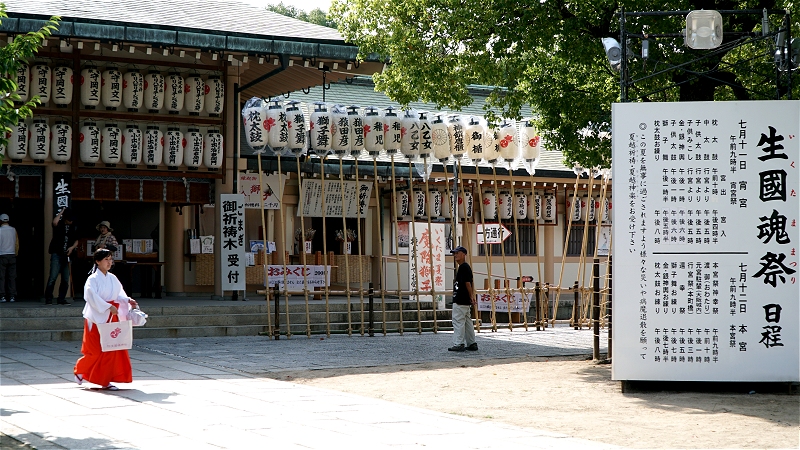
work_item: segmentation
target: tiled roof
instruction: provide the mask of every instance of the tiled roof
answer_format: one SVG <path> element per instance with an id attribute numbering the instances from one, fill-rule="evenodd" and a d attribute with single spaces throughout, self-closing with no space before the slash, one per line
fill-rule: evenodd
<path id="1" fill-rule="evenodd" d="M 71 18 L 102 22 L 115 22 L 133 25 L 159 26 L 230 33 L 240 33 L 279 38 L 290 38 L 300 40 L 325 41 L 337 41 L 330 43 L 344 44 L 343 39 L 335 29 L 312 24 L 278 14 L 262 8 L 233 0 L 218 1 L 210 0 L 39 0 L 6 0 L 5 4 L 9 13 L 27 14 L 47 17 L 57 15 L 65 19 Z"/>

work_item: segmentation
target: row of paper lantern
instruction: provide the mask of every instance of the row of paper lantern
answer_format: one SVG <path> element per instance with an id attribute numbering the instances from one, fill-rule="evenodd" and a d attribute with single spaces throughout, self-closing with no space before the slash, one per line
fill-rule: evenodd
<path id="1" fill-rule="evenodd" d="M 223 137 L 218 128 L 210 128 L 203 134 L 198 127 L 189 127 L 185 134 L 177 127 L 169 127 L 165 135 L 157 125 L 147 125 L 144 131 L 136 124 L 129 124 L 123 128 L 115 123 L 106 123 L 102 127 L 92 120 L 81 124 L 79 137 L 80 161 L 85 164 L 94 164 L 100 162 L 107 164 L 123 163 L 129 166 L 135 166 L 142 163 L 153 168 L 163 163 L 173 170 L 184 164 L 190 171 L 203 166 L 210 169 L 218 169 L 222 166 L 223 154 Z M 48 159 L 58 162 L 65 162 L 71 159 L 73 131 L 69 121 L 58 120 L 51 128 L 46 118 L 34 118 L 30 127 L 22 120 L 14 127 L 8 137 L 8 147 L 0 149 L 5 156 L 13 160 L 21 160 L 27 156 L 37 162 L 42 162 Z"/>
<path id="2" fill-rule="evenodd" d="M 115 109 L 122 106 L 131 111 L 138 111 L 141 107 L 155 113 L 164 108 L 170 113 L 176 114 L 183 110 L 192 115 L 198 115 L 203 111 L 216 117 L 221 114 L 224 106 L 224 84 L 219 76 L 210 76 L 205 80 L 199 75 L 192 75 L 185 78 L 177 73 L 169 73 L 166 77 L 157 71 L 151 71 L 144 75 L 138 69 L 131 69 L 123 74 L 117 67 L 111 66 L 102 71 L 93 67 L 86 67 L 80 71 L 80 93 L 81 103 L 88 108 L 94 108 L 101 105 L 109 109 Z M 65 106 L 71 103 L 73 95 L 73 69 L 67 66 L 58 66 L 52 69 L 47 64 L 21 65 L 16 74 L 17 92 L 23 102 L 37 95 L 42 103 L 47 103 L 51 100 L 57 105 Z"/>
<path id="3" fill-rule="evenodd" d="M 497 195 L 492 191 L 485 191 L 483 195 L 483 219 L 488 220 L 504 219 L 533 220 L 541 220 L 551 221 L 556 219 L 555 194 L 537 194 L 518 192 L 512 197 L 509 191 L 502 191 Z M 412 215 L 416 217 L 438 217 L 451 218 L 454 210 L 455 193 L 450 192 L 450 206 L 443 205 L 443 194 L 437 190 L 430 190 L 427 194 L 422 190 L 418 188 L 411 191 L 398 191 L 396 199 L 396 207 L 397 215 L 401 217 Z M 472 219 L 474 208 L 474 200 L 472 192 L 466 190 L 463 194 L 458 196 L 459 218 Z M 609 213 L 606 209 L 606 216 L 603 220 L 608 221 Z M 610 207 L 610 202 L 605 198 L 605 203 Z"/>
<path id="4" fill-rule="evenodd" d="M 566 209 L 571 216 L 573 222 L 584 221 L 593 221 L 597 220 L 606 223 L 611 221 L 611 214 L 612 202 L 608 197 L 595 196 L 591 202 L 587 193 L 581 197 L 576 198 L 573 204 L 572 197 L 568 195 L 566 201 Z M 596 214 L 599 210 L 600 214 Z"/>
<path id="5" fill-rule="evenodd" d="M 258 152 L 268 149 L 279 151 L 286 149 L 298 155 L 308 148 L 313 153 L 323 156 L 331 152 L 341 156 L 347 154 L 358 156 L 364 150 L 375 157 L 383 150 L 390 154 L 400 153 L 409 158 L 432 158 L 443 162 L 452 156 L 460 159 L 465 154 L 473 161 L 485 160 L 493 163 L 500 158 L 510 162 L 520 157 L 533 163 L 539 159 L 541 140 L 531 120 L 525 120 L 519 126 L 511 121 L 505 121 L 492 130 L 482 117 L 408 110 L 398 114 L 391 106 L 383 111 L 373 106 L 365 108 L 362 115 L 358 106 L 330 105 L 326 103 L 316 102 L 310 118 L 308 146 L 305 135 L 305 117 L 295 101 L 288 102 L 285 108 L 281 100 L 274 99 L 267 102 L 253 97 L 245 105 L 242 111 L 245 132 L 249 146 Z"/>

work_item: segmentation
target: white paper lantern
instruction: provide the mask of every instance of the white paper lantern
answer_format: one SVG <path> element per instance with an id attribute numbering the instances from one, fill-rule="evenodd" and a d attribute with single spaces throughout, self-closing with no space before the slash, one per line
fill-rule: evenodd
<path id="1" fill-rule="evenodd" d="M 398 217 L 401 217 L 409 215 L 410 201 L 409 195 L 407 191 L 400 191 L 396 193 L 396 213 Z"/>
<path id="2" fill-rule="evenodd" d="M 506 120 L 499 128 L 497 132 L 498 136 L 498 141 L 500 156 L 506 161 L 513 161 L 520 156 L 519 145 L 519 136 L 515 124 Z"/>
<path id="3" fill-rule="evenodd" d="M 493 129 L 489 124 L 484 122 L 485 129 L 484 136 L 484 144 L 483 148 L 484 152 L 484 158 L 490 163 L 495 163 L 500 156 L 499 147 L 499 142 L 498 135 L 499 129 L 496 125 Z"/>
<path id="4" fill-rule="evenodd" d="M 472 191 L 464 190 L 463 196 L 459 195 L 459 218 L 464 219 L 469 219 L 473 217 L 474 211 L 474 197 Z"/>
<path id="5" fill-rule="evenodd" d="M 184 78 L 178 73 L 170 73 L 165 80 L 165 105 L 169 114 L 178 114 L 183 109 L 185 94 L 184 90 L 185 88 Z"/>
<path id="6" fill-rule="evenodd" d="M 150 168 L 155 168 L 162 163 L 164 144 L 164 139 L 163 132 L 155 125 L 148 125 L 147 129 L 145 132 L 144 149 L 145 151 L 143 155 L 145 164 Z"/>
<path id="7" fill-rule="evenodd" d="M 450 144 L 450 154 L 456 159 L 460 159 L 462 155 L 464 155 L 466 151 L 466 145 L 464 124 L 463 123 L 460 116 L 456 115 L 452 115 L 448 120 L 447 126 Z"/>
<path id="8" fill-rule="evenodd" d="M 164 106 L 165 92 L 165 77 L 156 71 L 152 71 L 144 76 L 144 88 L 143 92 L 144 106 L 151 113 L 156 113 Z"/>
<path id="9" fill-rule="evenodd" d="M 274 99 L 270 99 L 266 114 L 265 130 L 267 134 L 268 145 L 276 152 L 286 147 L 289 140 L 288 127 L 285 108 L 280 100 Z"/>
<path id="10" fill-rule="evenodd" d="M 30 67 L 26 64 L 21 64 L 16 73 L 15 81 L 17 85 L 17 90 L 15 91 L 19 98 L 17 101 L 21 102 L 25 102 L 29 99 L 30 79 Z"/>
<path id="11" fill-rule="evenodd" d="M 447 124 L 444 121 L 442 114 L 436 114 L 436 115 L 431 122 L 431 129 L 432 151 L 433 157 L 442 162 L 448 161 L 450 154 L 450 141 Z"/>
<path id="12" fill-rule="evenodd" d="M 433 147 L 431 128 L 432 124 L 427 112 L 419 112 L 419 124 L 420 130 L 419 137 L 419 156 L 426 159 L 432 155 Z"/>
<path id="13" fill-rule="evenodd" d="M 346 154 L 350 151 L 350 139 L 351 135 L 350 118 L 344 106 L 340 105 L 336 105 L 332 108 L 331 141 L 333 152 L 340 157 Z"/>
<path id="14" fill-rule="evenodd" d="M 442 212 L 441 216 L 445 218 L 452 218 L 452 212 L 456 205 L 456 196 L 454 192 L 450 190 L 449 195 L 442 195 Z M 445 205 L 445 197 L 447 197 L 447 202 Z"/>
<path id="15" fill-rule="evenodd" d="M 31 76 L 32 79 L 33 95 L 38 95 L 42 104 L 49 103 L 51 91 L 51 70 L 49 66 L 42 64 L 33 65 Z"/>
<path id="16" fill-rule="evenodd" d="M 185 136 L 185 149 L 184 162 L 188 170 L 197 170 L 203 162 L 203 149 L 204 141 L 203 136 L 200 132 L 199 128 L 189 128 Z"/>
<path id="17" fill-rule="evenodd" d="M 120 162 L 121 158 L 121 147 L 122 133 L 120 128 L 114 123 L 107 123 L 101 131 L 101 147 L 100 152 L 102 162 L 108 165 L 114 165 Z"/>
<path id="18" fill-rule="evenodd" d="M 184 92 L 184 109 L 192 116 L 196 116 L 204 110 L 205 88 L 205 81 L 198 75 L 193 75 L 186 78 Z"/>
<path id="19" fill-rule="evenodd" d="M 395 154 L 400 150 L 402 137 L 402 121 L 392 107 L 388 107 L 385 111 L 384 118 L 385 127 L 386 131 L 384 137 L 384 148 L 388 154 Z"/>
<path id="20" fill-rule="evenodd" d="M 603 223 L 610 223 L 611 219 L 611 202 L 609 198 L 605 197 L 599 197 L 598 195 L 597 200 L 597 205 L 596 205 L 599 209 L 599 214 L 597 215 L 598 221 L 602 220 Z"/>
<path id="21" fill-rule="evenodd" d="M 74 80 L 73 79 L 73 69 L 66 66 L 57 66 L 53 71 L 53 79 L 52 98 L 54 103 L 59 107 L 63 107 L 71 103 L 73 95 Z"/>
<path id="22" fill-rule="evenodd" d="M 96 123 L 88 121 L 81 126 L 79 138 L 80 156 L 81 162 L 88 165 L 93 165 L 100 160 L 100 130 Z"/>
<path id="23" fill-rule="evenodd" d="M 555 221 L 556 217 L 557 209 L 556 202 L 556 198 L 554 194 L 545 194 L 544 197 L 541 216 L 543 220 L 550 222 Z"/>
<path id="24" fill-rule="evenodd" d="M 486 129 L 479 119 L 471 116 L 465 126 L 465 144 L 468 156 L 473 162 L 477 162 L 484 157 L 484 136 Z"/>
<path id="25" fill-rule="evenodd" d="M 581 211 L 582 211 L 580 198 L 577 198 L 575 202 L 572 201 L 572 196 L 567 194 L 566 199 L 566 208 L 567 214 L 570 214 L 573 222 L 581 221 Z"/>
<path id="26" fill-rule="evenodd" d="M 31 141 L 29 144 L 29 156 L 36 162 L 43 162 L 48 157 L 50 150 L 50 127 L 46 118 L 37 118 L 33 120 L 31 137 Z"/>
<path id="27" fill-rule="evenodd" d="M 442 197 L 441 193 L 437 190 L 430 190 L 428 197 L 428 213 L 431 218 L 434 218 L 442 216 Z"/>
<path id="28" fill-rule="evenodd" d="M 93 109 L 100 103 L 101 89 L 101 73 L 97 68 L 91 67 L 86 67 L 81 72 L 81 103 L 88 109 Z"/>
<path id="29" fill-rule="evenodd" d="M 215 128 L 208 129 L 204 137 L 204 155 L 203 165 L 209 169 L 218 169 L 222 167 L 223 153 L 223 137 L 219 130 Z"/>
<path id="30" fill-rule="evenodd" d="M 365 109 L 364 126 L 364 136 L 365 148 L 369 154 L 374 157 L 377 156 L 384 147 L 385 129 L 384 122 L 384 118 L 380 115 L 380 111 L 375 106 L 371 106 Z"/>
<path id="31" fill-rule="evenodd" d="M 30 135 L 27 124 L 21 120 L 17 125 L 11 127 L 11 133 L 8 141 L 7 156 L 13 160 L 23 160 L 27 155 Z"/>
<path id="32" fill-rule="evenodd" d="M 483 203 L 483 220 L 492 220 L 496 219 L 497 215 L 497 200 L 494 191 L 489 190 L 484 192 L 482 201 Z"/>
<path id="33" fill-rule="evenodd" d="M 421 189 L 417 188 L 412 191 L 411 197 L 411 212 L 413 216 L 420 217 L 425 217 L 426 213 L 426 202 L 425 193 Z"/>
<path id="34" fill-rule="evenodd" d="M 131 69 L 123 75 L 123 83 L 122 94 L 124 107 L 128 109 L 129 112 L 136 112 L 144 105 L 144 77 L 137 69 Z"/>
<path id="35" fill-rule="evenodd" d="M 175 170 L 183 163 L 184 155 L 184 149 L 186 145 L 183 134 L 178 127 L 169 127 L 165 137 L 165 150 L 164 161 L 169 170 Z"/>
<path id="36" fill-rule="evenodd" d="M 350 154 L 357 158 L 365 148 L 364 127 L 364 117 L 358 113 L 358 106 L 350 106 L 347 113 L 349 118 L 349 136 Z"/>
<path id="37" fill-rule="evenodd" d="M 298 155 L 304 152 L 307 147 L 307 132 L 305 118 L 303 111 L 299 107 L 297 101 L 290 101 L 287 106 L 286 110 L 287 114 L 287 123 L 289 136 L 288 145 L 293 154 Z"/>
<path id="38" fill-rule="evenodd" d="M 528 197 L 525 193 L 521 192 L 515 192 L 514 205 L 514 217 L 518 220 L 526 219 L 528 212 Z"/>
<path id="39" fill-rule="evenodd" d="M 122 104 L 122 75 L 118 68 L 114 67 L 108 67 L 102 74 L 101 79 L 102 91 L 101 98 L 103 103 L 107 110 L 114 110 Z"/>
<path id="40" fill-rule="evenodd" d="M 497 205 L 498 215 L 500 219 L 511 219 L 513 215 L 513 199 L 509 191 L 501 191 L 497 198 Z"/>
<path id="41" fill-rule="evenodd" d="M 247 101 L 242 110 L 243 127 L 249 147 L 257 153 L 263 152 L 268 142 L 268 135 L 266 130 L 267 122 L 266 111 L 267 113 L 267 107 L 264 101 L 256 96 Z"/>
<path id="42" fill-rule="evenodd" d="M 58 163 L 64 163 L 70 160 L 72 148 L 72 128 L 69 121 L 65 121 L 56 121 L 51 131 L 50 150 L 50 155 L 52 159 Z"/>
<path id="43" fill-rule="evenodd" d="M 534 127 L 531 119 L 526 119 L 522 124 L 520 128 L 520 136 L 519 141 L 520 149 L 520 153 L 523 159 L 527 161 L 533 161 L 538 160 L 540 153 L 540 147 L 541 139 L 535 127 Z"/>
<path id="44" fill-rule="evenodd" d="M 326 103 L 320 102 L 314 102 L 315 111 L 311 114 L 310 121 L 310 145 L 312 152 L 320 156 L 326 156 L 331 149 L 331 125 L 332 117 L 329 111 Z"/>
<path id="45" fill-rule="evenodd" d="M 142 159 L 143 137 L 141 129 L 136 124 L 129 124 L 122 133 L 122 162 L 130 167 L 138 165 Z"/>
<path id="46" fill-rule="evenodd" d="M 213 75 L 215 76 L 209 76 L 205 83 L 205 89 L 204 108 L 207 113 L 213 117 L 217 117 L 222 113 L 224 105 L 224 84 L 219 76 Z"/>
<path id="47" fill-rule="evenodd" d="M 581 199 L 581 220 L 587 220 L 587 216 L 589 221 L 594 221 L 596 216 L 596 205 L 594 199 L 589 199 L 588 195 L 584 195 Z"/>
<path id="48" fill-rule="evenodd" d="M 527 197 L 529 201 L 527 218 L 530 220 L 538 220 L 542 218 L 542 207 L 543 197 L 538 194 L 531 194 Z"/>
<path id="49" fill-rule="evenodd" d="M 413 110 L 406 110 L 401 120 L 401 146 L 400 150 L 402 154 L 410 159 L 419 155 L 419 119 Z"/>

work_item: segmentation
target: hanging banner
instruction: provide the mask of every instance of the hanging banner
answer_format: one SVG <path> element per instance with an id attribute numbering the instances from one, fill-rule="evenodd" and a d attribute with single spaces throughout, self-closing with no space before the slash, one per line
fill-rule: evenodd
<path id="1" fill-rule="evenodd" d="M 437 309 L 441 310 L 445 308 L 445 246 L 446 242 L 445 229 L 445 224 L 430 224 L 430 232 L 427 223 L 413 223 L 414 228 L 409 247 L 410 252 L 409 261 L 409 269 L 410 291 L 415 291 L 418 287 L 419 291 L 430 291 L 433 287 L 437 292 L 436 297 Z M 433 301 L 432 295 L 419 295 L 419 302 Z M 418 296 L 412 295 L 410 299 L 415 302 Z"/>
<path id="2" fill-rule="evenodd" d="M 522 294 L 519 292 L 508 294 L 501 290 L 495 292 L 495 305 L 494 310 L 497 312 L 508 312 L 521 313 L 528 310 L 533 294 L 526 294 L 524 303 Z M 491 298 L 489 293 L 478 294 L 478 311 L 492 311 Z"/>
<path id="3" fill-rule="evenodd" d="M 53 211 L 55 217 L 62 209 L 72 206 L 71 183 L 71 172 L 53 172 L 53 186 L 54 190 L 53 195 Z"/>
<path id="4" fill-rule="evenodd" d="M 308 287 L 321 287 L 330 286 L 331 266 L 327 266 L 327 271 L 324 265 L 290 265 L 286 266 L 278 265 L 267 265 L 267 278 L 265 281 L 266 285 L 273 286 L 278 283 L 280 289 L 284 289 L 284 272 L 285 270 L 287 290 L 303 290 L 305 281 Z"/>
<path id="5" fill-rule="evenodd" d="M 244 290 L 246 286 L 245 268 L 246 264 L 245 253 L 247 246 L 245 239 L 244 209 L 244 197 L 240 194 L 220 194 L 220 231 L 221 235 L 217 237 L 220 243 L 220 252 L 218 260 L 220 266 L 222 286 L 222 291 L 233 291 Z"/>
<path id="6" fill-rule="evenodd" d="M 264 198 L 264 209 L 280 209 L 280 204 L 279 193 L 283 192 L 288 175 L 283 175 L 279 176 L 278 174 L 262 175 L 262 180 L 263 186 L 259 186 L 259 174 L 246 174 L 240 173 L 238 187 L 240 194 L 244 195 L 246 209 L 259 209 L 261 206 L 259 195 L 262 191 Z"/>
<path id="7" fill-rule="evenodd" d="M 322 204 L 323 187 L 322 180 L 310 179 L 304 179 L 302 188 L 301 197 L 302 208 L 298 208 L 298 217 L 301 213 L 306 217 L 342 217 L 343 202 L 342 197 L 342 188 L 344 192 L 344 199 L 345 217 L 352 218 L 366 218 L 373 183 L 368 181 L 353 181 L 325 180 L 325 209 L 323 213 Z"/>
<path id="8" fill-rule="evenodd" d="M 614 197 L 626 199 L 624 205 L 613 209 L 614 306 L 613 310 L 614 356 L 612 375 L 614 380 L 705 381 L 728 382 L 800 382 L 800 320 L 797 246 L 800 241 L 797 224 L 799 202 L 800 101 L 783 101 L 709 102 L 673 103 L 626 103 L 613 105 L 613 159 L 624 163 L 614 165 Z"/>

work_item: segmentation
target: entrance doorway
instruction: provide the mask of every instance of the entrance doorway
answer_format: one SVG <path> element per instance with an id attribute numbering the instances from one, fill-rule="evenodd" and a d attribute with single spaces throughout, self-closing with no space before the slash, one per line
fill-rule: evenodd
<path id="1" fill-rule="evenodd" d="M 45 248 L 44 236 L 43 219 L 44 199 L 0 198 L 0 214 L 4 213 L 9 215 L 10 220 L 9 224 L 16 229 L 19 239 L 19 254 L 17 258 L 17 276 L 16 283 L 18 300 L 39 300 L 44 294 L 45 283 L 43 267 L 43 256 Z"/>

